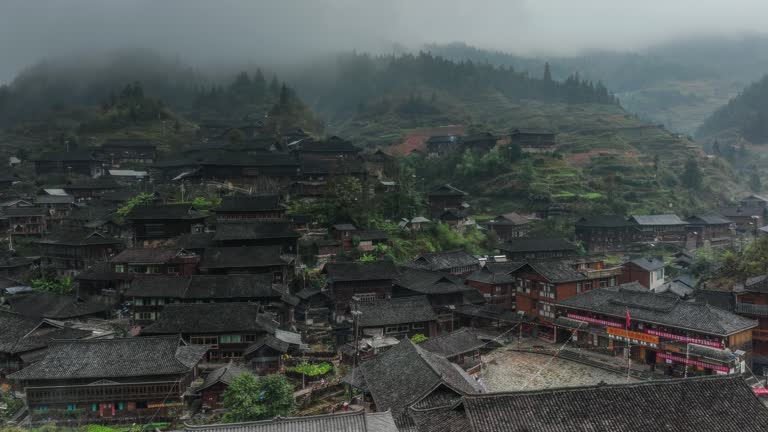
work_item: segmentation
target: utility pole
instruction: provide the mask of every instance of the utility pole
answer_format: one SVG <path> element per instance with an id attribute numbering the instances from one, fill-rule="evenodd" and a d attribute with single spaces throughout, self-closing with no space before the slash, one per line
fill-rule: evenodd
<path id="1" fill-rule="evenodd" d="M 353 361 L 353 371 L 356 366 L 357 367 L 359 355 L 359 317 L 362 313 L 359 309 L 357 296 L 353 296 L 352 301 L 352 310 L 354 330 L 354 345 L 355 349 Z"/>
<path id="2" fill-rule="evenodd" d="M 684 378 L 688 378 L 689 359 L 690 357 L 690 343 L 686 343 L 686 359 L 684 373 Z"/>

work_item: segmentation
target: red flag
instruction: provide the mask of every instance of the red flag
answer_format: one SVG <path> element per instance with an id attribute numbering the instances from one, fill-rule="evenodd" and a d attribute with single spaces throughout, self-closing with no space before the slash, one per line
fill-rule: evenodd
<path id="1" fill-rule="evenodd" d="M 631 317 L 628 308 L 626 308 L 626 328 L 628 328 L 630 327 Z"/>

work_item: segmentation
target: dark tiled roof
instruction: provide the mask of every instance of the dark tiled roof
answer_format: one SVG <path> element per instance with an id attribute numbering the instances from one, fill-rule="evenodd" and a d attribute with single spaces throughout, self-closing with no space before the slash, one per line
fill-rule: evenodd
<path id="1" fill-rule="evenodd" d="M 710 305 L 727 311 L 732 312 L 736 306 L 736 296 L 730 291 L 722 291 L 698 289 L 693 293 L 694 302 L 701 303 Z"/>
<path id="2" fill-rule="evenodd" d="M 143 139 L 119 138 L 114 139 L 108 139 L 102 144 L 102 148 L 117 147 L 144 148 L 149 148 L 154 149 L 157 147 L 152 143 L 147 140 Z"/>
<path id="3" fill-rule="evenodd" d="M 0 257 L 0 269 L 13 269 L 21 267 L 25 267 L 30 266 L 34 261 L 28 258 L 3 254 Z"/>
<path id="4" fill-rule="evenodd" d="M 448 208 L 438 215 L 438 219 L 445 221 L 452 220 L 462 220 L 468 217 L 469 213 L 465 210 L 461 210 L 452 208 Z"/>
<path id="5" fill-rule="evenodd" d="M 420 296 L 415 297 L 406 297 L 383 300 L 379 300 L 371 302 L 362 302 L 358 304 L 358 308 L 362 313 L 359 319 L 359 325 L 363 327 L 370 327 L 421 322 L 433 321 L 437 320 L 437 316 L 426 297 Z"/>
<path id="6" fill-rule="evenodd" d="M 279 195 L 268 195 L 266 196 L 246 196 L 224 197 L 220 205 L 214 210 L 217 212 L 253 212 L 279 210 L 286 210 L 280 203 Z"/>
<path id="7" fill-rule="evenodd" d="M 112 263 L 130 263 L 153 264 L 160 264 L 165 263 L 173 259 L 179 254 L 179 250 L 174 249 L 154 248 L 130 248 L 125 250 L 124 250 L 111 260 Z"/>
<path id="8" fill-rule="evenodd" d="M 474 288 L 465 285 L 460 278 L 445 273 L 416 269 L 403 269 L 397 278 L 396 284 L 409 290 L 425 295 L 454 293 L 474 290 Z"/>
<path id="9" fill-rule="evenodd" d="M 506 252 L 518 253 L 531 252 L 564 251 L 576 252 L 578 247 L 574 244 L 562 238 L 521 238 L 515 240 L 503 243 L 499 245 L 499 249 Z"/>
<path id="10" fill-rule="evenodd" d="M 370 262 L 332 262 L 325 265 L 323 272 L 327 274 L 328 280 L 332 282 L 355 281 L 378 280 L 389 280 L 397 278 L 397 271 L 393 262 L 388 260 Z"/>
<path id="11" fill-rule="evenodd" d="M 47 215 L 46 209 L 37 207 L 20 207 L 18 208 L 8 208 L 4 210 L 4 214 L 9 217 L 18 217 L 39 216 L 43 216 Z"/>
<path id="12" fill-rule="evenodd" d="M 707 214 L 695 215 L 690 217 L 686 219 L 686 222 L 691 224 L 714 225 L 728 225 L 734 223 L 729 220 L 718 214 L 711 213 L 713 214 Z"/>
<path id="13" fill-rule="evenodd" d="M 564 282 L 577 281 L 587 279 L 584 275 L 576 270 L 566 263 L 562 261 L 532 261 L 525 265 L 551 282 Z"/>
<path id="14" fill-rule="evenodd" d="M 126 187 L 119 183 L 114 179 L 110 177 L 102 177 L 94 179 L 83 179 L 61 186 L 64 190 L 107 190 L 120 189 Z"/>
<path id="15" fill-rule="evenodd" d="M 199 249 L 204 249 L 216 245 L 213 239 L 215 233 L 190 233 L 179 236 L 176 240 L 176 246 L 182 249 L 190 250 Z"/>
<path id="16" fill-rule="evenodd" d="M 216 241 L 252 240 L 273 239 L 294 239 L 300 237 L 297 233 L 291 229 L 290 224 L 279 222 L 225 222 L 218 224 L 214 239 Z"/>
<path id="17" fill-rule="evenodd" d="M 410 426 L 412 422 L 407 412 L 407 407 L 431 392 L 441 385 L 445 385 L 458 394 L 465 393 L 474 393 L 478 392 L 475 381 L 456 365 L 414 344 L 405 338 L 402 342 L 374 358 L 359 365 L 365 382 L 379 410 L 392 410 L 393 416 L 398 427 Z"/>
<path id="18" fill-rule="evenodd" d="M 103 314 L 110 309 L 104 304 L 88 301 L 84 301 L 71 295 L 56 294 L 48 292 L 36 291 L 29 293 L 19 294 L 6 298 L 12 310 L 25 316 L 37 318 L 64 319 Z"/>
<path id="19" fill-rule="evenodd" d="M 205 249 L 200 265 L 200 270 L 215 269 L 268 267 L 286 265 L 288 262 L 281 257 L 281 246 L 248 246 L 246 247 L 214 247 Z"/>
<path id="20" fill-rule="evenodd" d="M 190 276 L 190 281 L 188 289 L 185 295 L 186 299 L 216 299 L 239 298 L 279 298 L 287 293 L 272 284 L 272 274 L 256 274 L 254 275 L 200 275 Z"/>
<path id="21" fill-rule="evenodd" d="M 202 304 L 180 303 L 165 306 L 158 320 L 141 331 L 143 335 L 172 334 L 211 333 L 244 332 L 264 332 L 273 333 L 278 324 L 264 314 L 260 313 L 261 305 L 246 303 L 206 303 Z"/>
<path id="22" fill-rule="evenodd" d="M 35 204 L 70 204 L 74 203 L 74 197 L 69 195 L 59 196 L 61 195 L 40 195 L 35 197 Z"/>
<path id="23" fill-rule="evenodd" d="M 608 228 L 623 227 L 631 225 L 627 221 L 626 217 L 619 215 L 596 215 L 594 216 L 587 216 L 583 217 L 576 222 L 574 226 L 581 227 L 587 227 Z"/>
<path id="24" fill-rule="evenodd" d="M 47 235 L 37 243 L 47 245 L 80 246 L 99 245 L 114 245 L 123 244 L 122 240 L 114 238 L 92 231 L 70 230 L 61 230 Z"/>
<path id="25" fill-rule="evenodd" d="M 337 136 L 332 136 L 327 139 L 322 141 L 318 141 L 313 139 L 305 139 L 299 144 L 301 151 L 318 152 L 360 152 L 362 149 L 356 146 L 349 141 L 343 139 Z"/>
<path id="26" fill-rule="evenodd" d="M 326 176 L 335 175 L 347 175 L 362 174 L 367 172 L 363 161 L 359 160 L 339 159 L 328 160 L 309 157 L 301 157 L 301 173 L 304 175 L 322 175 Z"/>
<path id="27" fill-rule="evenodd" d="M 459 267 L 479 266 L 479 260 L 472 255 L 462 250 L 453 251 L 429 253 L 422 254 L 408 264 L 412 267 L 435 271 L 441 271 Z"/>
<path id="28" fill-rule="evenodd" d="M 747 279 L 744 285 L 744 291 L 758 293 L 768 293 L 768 275 L 761 275 Z"/>
<path id="29" fill-rule="evenodd" d="M 294 158 L 287 154 L 277 153 L 263 153 L 256 155 L 252 155 L 246 152 L 228 151 L 205 151 L 199 154 L 162 160 L 153 165 L 158 168 L 202 166 L 221 166 L 244 167 L 260 167 L 265 174 L 274 174 L 278 173 L 288 175 L 296 175 L 298 170 L 298 163 Z"/>
<path id="30" fill-rule="evenodd" d="M 241 367 L 231 362 L 225 365 L 211 371 L 205 378 L 203 384 L 194 390 L 198 393 L 205 389 L 210 387 L 216 384 L 221 383 L 228 385 L 237 377 L 245 373 L 251 373 L 248 369 Z"/>
<path id="31" fill-rule="evenodd" d="M 532 321 L 532 318 L 526 315 L 514 312 L 504 308 L 498 305 L 490 304 L 477 305 L 473 304 L 465 304 L 461 305 L 455 305 L 454 314 L 477 318 L 486 319 L 494 321 L 502 321 L 512 323 Z"/>
<path id="32" fill-rule="evenodd" d="M 136 277 L 125 294 L 126 297 L 160 297 L 191 300 L 198 299 L 233 299 L 264 299 L 269 298 L 282 299 L 291 304 L 295 303 L 299 300 L 288 294 L 284 287 L 272 284 L 272 274 L 244 274 L 242 275 L 195 275 L 183 277 L 177 276 L 144 276 Z"/>
<path id="33" fill-rule="evenodd" d="M 135 277 L 125 294 L 127 298 L 137 297 L 178 298 L 176 299 L 184 298 L 189 282 L 189 277 L 169 276 L 159 276 L 139 276 Z"/>
<path id="34" fill-rule="evenodd" d="M 264 346 L 267 346 L 279 352 L 283 353 L 287 353 L 289 349 L 289 343 L 279 339 L 274 336 L 270 334 L 265 334 L 256 339 L 253 344 L 249 345 L 247 349 L 243 352 L 243 356 L 246 357 L 250 354 L 254 352 Z"/>
<path id="35" fill-rule="evenodd" d="M 449 184 L 445 184 L 434 189 L 427 194 L 430 196 L 465 196 L 469 194 Z"/>
<path id="36" fill-rule="evenodd" d="M 432 338 L 420 344 L 421 348 L 443 357 L 448 358 L 480 349 L 486 345 L 480 338 L 476 330 L 472 328 L 461 328 L 459 330 Z"/>
<path id="37" fill-rule="evenodd" d="M 173 220 L 196 219 L 204 219 L 205 216 L 191 209 L 191 206 L 187 204 L 173 204 L 171 205 L 147 206 L 138 206 L 133 208 L 126 218 L 129 220 Z"/>
<path id="38" fill-rule="evenodd" d="M 664 267 L 664 263 L 662 260 L 654 258 L 638 258 L 630 261 L 629 262 L 637 266 L 646 271 L 652 272 L 653 271 L 658 270 Z"/>
<path id="39" fill-rule="evenodd" d="M 511 393 L 497 393 L 464 396 L 462 406 L 469 424 L 465 430 L 473 432 L 564 432 L 575 432 L 619 431 L 626 432 L 667 431 L 684 432 L 736 432 L 764 430 L 768 420 L 768 410 L 754 394 L 741 376 L 725 376 L 656 381 L 618 385 L 600 385 L 592 387 L 563 388 Z M 422 418 L 417 415 L 419 425 L 435 424 L 452 411 L 455 415 L 459 410 L 451 409 L 447 412 L 439 409 Z"/>
<path id="40" fill-rule="evenodd" d="M 632 319 L 637 321 L 648 322 L 719 336 L 725 336 L 755 327 L 757 323 L 753 321 L 707 304 L 682 301 L 678 296 L 671 294 L 658 294 L 648 291 L 642 291 L 638 289 L 626 289 L 625 284 L 617 287 L 597 289 L 557 302 L 563 306 L 624 318 L 628 309 Z"/>
<path id="41" fill-rule="evenodd" d="M 63 152 L 48 152 L 44 153 L 39 157 L 33 160 L 38 161 L 91 161 L 95 160 L 94 156 L 92 151 L 86 150 L 81 151 Z"/>
<path id="42" fill-rule="evenodd" d="M 298 417 L 277 417 L 271 420 L 243 423 L 205 425 L 199 426 L 185 425 L 184 432 L 399 432 L 389 411 L 373 413 L 368 413 L 360 410 L 358 411 Z"/>
<path id="43" fill-rule="evenodd" d="M 662 214 L 660 215 L 634 215 L 630 216 L 630 220 L 640 225 L 651 226 L 663 226 L 684 225 L 688 224 L 678 216 L 673 214 Z"/>
<path id="44" fill-rule="evenodd" d="M 107 339 L 71 340 L 54 341 L 49 346 L 47 353 L 43 359 L 8 377 L 14 380 L 50 380 L 115 378 L 172 375 L 185 374 L 200 360 L 207 350 L 207 347 L 181 345 L 178 335 L 167 337 L 142 337 Z"/>
<path id="45" fill-rule="evenodd" d="M 530 220 L 524 216 L 514 212 L 510 212 L 498 216 L 488 221 L 488 225 L 508 225 L 515 226 L 526 225 L 530 223 Z"/>
<path id="46" fill-rule="evenodd" d="M 0 310 L 0 349 L 0 353 L 13 354 L 21 353 L 44 348 L 54 339 L 77 339 L 92 335 L 90 331 L 64 327 L 49 322 L 27 317 L 7 310 Z"/>
<path id="47" fill-rule="evenodd" d="M 515 280 L 510 274 L 524 265 L 524 262 L 518 262 L 508 261 L 510 262 L 492 263 L 486 263 L 483 268 L 473 273 L 466 278 L 467 281 L 474 281 L 489 284 L 498 284 L 511 283 Z"/>
<path id="48" fill-rule="evenodd" d="M 126 189 L 118 190 L 106 192 L 100 194 L 100 199 L 104 201 L 113 202 L 125 202 L 131 199 L 139 194 L 139 192 L 132 190 Z"/>

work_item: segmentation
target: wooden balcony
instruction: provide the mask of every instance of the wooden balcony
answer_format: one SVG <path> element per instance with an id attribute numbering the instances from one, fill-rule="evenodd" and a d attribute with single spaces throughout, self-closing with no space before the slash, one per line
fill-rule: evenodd
<path id="1" fill-rule="evenodd" d="M 612 268 L 598 270 L 589 270 L 585 271 L 585 274 L 588 279 L 598 279 L 619 276 L 622 274 L 622 267 L 616 267 Z"/>
<path id="2" fill-rule="evenodd" d="M 144 383 L 118 384 L 61 386 L 49 387 L 26 387 L 25 392 L 28 405 L 67 403 L 87 403 L 97 401 L 105 401 L 116 400 L 123 401 L 136 400 L 161 399 L 175 395 L 179 398 L 182 393 L 179 382 Z"/>
<path id="3" fill-rule="evenodd" d="M 763 317 L 768 317 L 768 305 L 749 304 L 743 303 L 736 303 L 734 311 L 739 314 L 749 315 Z"/>

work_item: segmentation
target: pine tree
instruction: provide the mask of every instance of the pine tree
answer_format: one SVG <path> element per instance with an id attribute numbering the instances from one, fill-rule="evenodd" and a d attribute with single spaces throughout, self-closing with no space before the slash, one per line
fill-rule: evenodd
<path id="1" fill-rule="evenodd" d="M 279 97 L 281 88 L 276 76 L 273 76 L 269 86 L 269 90 L 270 94 L 274 97 Z"/>
<path id="2" fill-rule="evenodd" d="M 548 62 L 546 62 L 545 65 L 544 73 L 543 77 L 543 81 L 547 82 L 551 82 L 552 80 L 551 72 L 550 70 L 550 66 Z"/>
<path id="3" fill-rule="evenodd" d="M 717 156 L 722 156 L 722 153 L 719 142 L 716 140 L 715 140 L 712 147 L 713 154 Z"/>
<path id="4" fill-rule="evenodd" d="M 701 188 L 703 180 L 702 172 L 695 158 L 690 157 L 685 164 L 684 170 L 681 177 L 682 185 L 691 190 L 697 190 Z"/>
<path id="5" fill-rule="evenodd" d="M 266 93 L 267 87 L 267 83 L 265 78 L 261 70 L 257 69 L 252 81 L 253 90 L 254 94 L 257 98 L 263 98 Z"/>
<path id="6" fill-rule="evenodd" d="M 750 190 L 755 193 L 759 193 L 762 189 L 761 179 L 757 173 L 758 172 L 753 172 L 750 176 L 748 185 L 749 185 Z"/>

